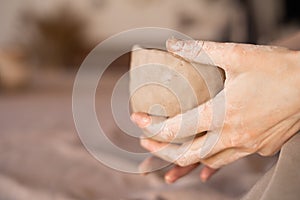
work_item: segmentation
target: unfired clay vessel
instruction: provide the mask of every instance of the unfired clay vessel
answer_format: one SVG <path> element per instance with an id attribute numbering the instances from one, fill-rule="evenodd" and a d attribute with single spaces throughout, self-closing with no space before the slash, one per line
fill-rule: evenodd
<path id="1" fill-rule="evenodd" d="M 164 117 L 160 119 L 165 119 L 187 111 L 203 103 L 216 95 L 223 88 L 224 74 L 222 70 L 215 66 L 211 66 L 193 63 L 184 60 L 168 52 L 154 49 L 144 49 L 135 47 L 131 54 L 130 75 L 130 93 L 131 97 L 130 101 L 132 112 L 144 112 L 152 115 Z"/>

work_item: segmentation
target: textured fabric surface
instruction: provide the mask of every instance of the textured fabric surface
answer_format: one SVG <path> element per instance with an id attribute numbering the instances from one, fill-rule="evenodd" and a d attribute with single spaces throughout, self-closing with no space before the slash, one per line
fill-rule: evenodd
<path id="1" fill-rule="evenodd" d="M 276 164 L 260 179 L 243 199 L 244 200 L 270 200 L 270 199 L 274 200 L 278 199 L 279 200 L 285 199 L 290 200 L 298 200 L 300 197 L 300 191 L 299 187 L 300 183 L 300 175 L 299 171 L 300 165 L 300 134 L 298 133 L 293 137 L 282 147 L 279 158 Z"/>

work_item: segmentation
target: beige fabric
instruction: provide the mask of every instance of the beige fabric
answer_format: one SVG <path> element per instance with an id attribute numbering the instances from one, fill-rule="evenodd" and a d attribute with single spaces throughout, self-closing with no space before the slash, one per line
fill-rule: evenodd
<path id="1" fill-rule="evenodd" d="M 300 144 L 300 132 L 292 138 L 283 146 L 277 163 L 258 181 L 243 199 L 244 200 L 284 200 L 296 200 L 300 199 Z"/>

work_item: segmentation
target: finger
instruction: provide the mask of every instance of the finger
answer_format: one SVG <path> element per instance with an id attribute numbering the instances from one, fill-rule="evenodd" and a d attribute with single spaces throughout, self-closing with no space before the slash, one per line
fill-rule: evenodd
<path id="1" fill-rule="evenodd" d="M 167 118 L 168 117 L 160 116 L 155 116 L 147 114 L 148 113 L 136 112 L 138 113 L 133 113 L 131 116 L 131 120 L 135 123 L 141 128 L 144 129 L 144 135 L 141 137 L 146 138 L 150 138 L 159 141 L 163 141 L 158 137 L 156 137 L 156 135 L 159 131 L 162 128 L 159 126 L 163 126 L 164 123 L 163 123 Z M 155 126 L 157 130 L 151 129 L 153 130 L 152 132 L 146 131 L 146 129 L 145 128 L 151 124 L 156 124 L 152 126 Z"/>
<path id="2" fill-rule="evenodd" d="M 195 164 L 184 167 L 181 167 L 177 165 L 175 166 L 165 174 L 165 179 L 166 183 L 170 184 L 175 182 L 182 177 L 188 174 L 200 165 L 199 163 L 195 163 Z"/>
<path id="3" fill-rule="evenodd" d="M 201 138 L 206 136 L 201 136 L 203 137 L 198 138 L 193 141 L 187 142 L 180 145 L 173 144 L 160 142 L 149 139 L 141 139 L 141 146 L 148 150 L 149 151 L 156 156 L 166 161 L 171 162 L 180 166 L 183 167 L 197 163 L 200 161 L 200 149 L 203 143 L 203 140 L 205 140 Z"/>
<path id="4" fill-rule="evenodd" d="M 202 163 L 210 167 L 211 168 L 218 169 L 235 161 L 241 158 L 251 154 L 251 152 L 247 152 L 240 148 L 227 148 L 229 149 L 225 149 L 225 150 L 213 155 L 213 156 L 201 160 Z"/>
<path id="5" fill-rule="evenodd" d="M 146 175 L 151 172 L 158 170 L 170 165 L 170 163 L 155 156 L 151 156 L 147 158 L 139 165 L 138 170 L 140 171 L 138 172 L 142 175 Z"/>
<path id="6" fill-rule="evenodd" d="M 208 130 L 211 128 L 212 114 L 212 107 L 216 105 L 211 100 L 197 107 L 182 114 L 176 115 L 175 117 L 166 119 L 165 121 L 158 123 L 151 123 L 155 117 L 142 113 L 133 113 L 131 118 L 138 126 L 144 129 L 148 133 L 147 135 L 153 137 L 153 139 L 164 142 L 171 142 L 176 139 L 180 139 L 196 135 L 197 134 Z"/>
<path id="7" fill-rule="evenodd" d="M 199 162 L 200 158 L 199 153 L 198 154 L 199 149 L 192 150 L 188 149 L 191 145 L 191 142 L 187 142 L 181 145 L 159 142 L 154 140 L 148 139 L 141 139 L 140 142 L 142 147 L 143 147 L 149 151 L 154 155 L 164 160 L 178 165 L 182 167 L 184 167 Z M 199 146 L 198 144 L 197 147 Z"/>
<path id="8" fill-rule="evenodd" d="M 204 136 L 206 137 L 201 138 L 202 140 L 199 154 L 201 159 L 204 159 L 220 152 L 226 149 L 231 147 L 232 146 L 228 146 L 229 142 L 225 141 L 229 137 L 224 137 L 225 134 L 220 131 L 210 131 Z"/>
<path id="9" fill-rule="evenodd" d="M 181 145 L 177 152 L 180 152 L 181 154 L 178 158 L 175 163 L 181 166 L 187 166 L 191 164 L 193 164 L 197 162 L 202 162 L 203 158 L 203 153 L 208 151 L 208 154 L 204 154 L 205 155 L 214 155 L 222 151 L 227 148 L 223 143 L 222 141 L 215 137 L 214 138 L 213 136 L 213 140 L 210 140 L 212 137 L 209 138 L 209 137 L 211 133 L 208 133 L 189 142 L 187 142 Z M 208 149 L 202 149 L 206 146 L 208 146 L 212 149 L 206 150 Z"/>
<path id="10" fill-rule="evenodd" d="M 225 93 L 223 89 L 212 99 L 202 104 L 197 107 L 186 112 L 167 119 L 162 122 L 158 123 L 151 123 L 155 118 L 145 114 L 137 113 L 133 114 L 133 116 L 140 115 L 137 117 L 131 117 L 136 120 L 135 122 L 139 124 L 140 123 L 144 125 L 147 120 L 147 126 L 143 126 L 143 130 L 147 132 L 147 135 L 154 136 L 153 139 L 164 142 L 171 142 L 177 139 L 183 139 L 188 137 L 192 137 L 200 133 L 211 130 L 220 129 L 222 126 L 225 116 Z M 146 117 L 148 119 L 142 119 Z"/>
<path id="11" fill-rule="evenodd" d="M 140 142 L 141 146 L 145 148 L 145 149 L 149 151 L 154 155 L 168 162 L 172 163 L 176 163 L 176 161 L 180 155 L 180 153 L 178 153 L 179 147 L 179 145 L 174 144 L 164 143 L 156 141 L 149 139 L 141 139 Z"/>
<path id="12" fill-rule="evenodd" d="M 184 143 L 180 145 L 173 144 L 155 141 L 150 139 L 141 139 L 141 145 L 155 155 L 169 162 L 172 162 L 180 166 L 187 166 L 199 162 L 209 161 L 213 162 L 217 162 L 216 158 L 220 156 L 226 156 L 226 152 L 227 153 L 233 153 L 229 150 L 237 148 L 228 145 L 231 141 L 227 141 L 229 137 L 224 137 L 225 134 L 220 131 L 211 131 L 206 134 L 193 140 Z M 224 162 L 228 160 L 221 158 Z M 221 155 L 220 152 L 224 152 Z M 230 154 L 226 157 L 230 157 Z M 221 167 L 219 166 L 214 168 Z"/>
<path id="13" fill-rule="evenodd" d="M 256 56 L 260 54 L 256 52 L 261 49 L 265 49 L 267 47 L 262 46 L 246 44 L 228 43 L 222 43 L 206 41 L 194 40 L 179 40 L 172 38 L 167 40 L 166 45 L 167 49 L 171 52 L 180 56 L 190 61 L 206 64 L 212 65 L 216 65 L 222 68 L 226 71 L 235 69 L 241 67 L 241 64 L 244 65 L 250 64 L 247 61 L 257 60 Z"/>
<path id="14" fill-rule="evenodd" d="M 182 167 L 183 167 L 197 163 L 200 161 L 199 150 L 199 149 L 192 149 L 194 148 L 189 149 L 194 141 L 183 143 L 185 144 L 179 145 L 173 144 L 160 142 L 149 139 L 141 139 L 141 146 L 148 150 L 149 151 L 154 155 L 164 160 L 178 165 Z M 199 144 L 195 145 L 198 148 Z"/>
<path id="15" fill-rule="evenodd" d="M 204 167 L 201 171 L 200 174 L 200 178 L 202 182 L 205 182 L 209 180 L 219 169 L 209 168 L 211 167 L 205 166 Z"/>

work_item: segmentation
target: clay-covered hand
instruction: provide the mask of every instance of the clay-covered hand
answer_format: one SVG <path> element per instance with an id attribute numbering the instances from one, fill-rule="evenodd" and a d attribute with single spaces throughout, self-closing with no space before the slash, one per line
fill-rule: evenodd
<path id="1" fill-rule="evenodd" d="M 212 99 L 196 108 L 187 112 L 168 119 L 160 124 L 151 124 L 152 120 L 150 116 L 142 113 L 134 113 L 131 118 L 140 127 L 154 135 L 153 139 L 142 139 L 140 144 L 155 155 L 165 160 L 183 167 L 200 162 L 211 168 L 217 169 L 247 155 L 255 153 L 265 156 L 272 155 L 278 151 L 286 141 L 300 129 L 300 53 L 283 48 L 268 46 L 263 46 L 244 44 L 207 42 L 199 41 L 185 41 L 170 39 L 167 43 L 167 50 L 189 61 L 212 64 L 224 69 L 226 76 L 224 89 Z M 207 134 L 182 144 L 171 143 L 174 138 L 183 138 L 207 130 Z"/>

